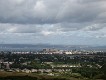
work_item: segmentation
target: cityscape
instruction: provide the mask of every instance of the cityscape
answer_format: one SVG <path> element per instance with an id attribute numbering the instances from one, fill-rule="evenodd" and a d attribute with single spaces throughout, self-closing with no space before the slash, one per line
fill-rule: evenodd
<path id="1" fill-rule="evenodd" d="M 29 76 L 29 74 L 35 76 L 33 75 L 44 76 L 49 76 L 45 78 L 49 79 L 50 76 L 54 79 L 64 80 L 77 79 L 85 80 L 94 79 L 94 80 L 99 79 L 105 79 L 106 65 L 106 52 L 102 51 L 97 51 L 79 50 L 75 50 L 77 49 L 71 50 L 61 50 L 54 48 L 45 48 L 41 50 L 28 51 L 24 51 L 19 49 L 20 50 L 10 50 L 0 51 L 0 71 L 3 76 L 4 73 L 4 75 L 8 73 L 12 73 L 17 74 L 20 78 L 20 74 L 23 74 L 23 76 Z M 61 76 L 64 78 L 59 78 Z M 34 80 L 38 80 L 36 79 L 31 79 Z M 3 77 L 0 78 L 1 79 L 3 79 Z M 42 78 L 42 80 L 45 79 L 43 78 Z M 38 76 L 37 78 L 39 79 Z"/>

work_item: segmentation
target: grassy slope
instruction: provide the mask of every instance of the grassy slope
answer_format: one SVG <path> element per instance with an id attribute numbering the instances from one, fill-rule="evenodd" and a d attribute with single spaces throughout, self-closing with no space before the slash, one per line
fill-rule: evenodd
<path id="1" fill-rule="evenodd" d="M 83 80 L 85 79 L 81 79 L 70 77 L 72 78 L 58 77 L 46 76 L 42 75 L 34 74 L 27 73 L 29 74 L 25 73 L 21 73 L 11 72 L 0 72 L 0 80 Z"/>

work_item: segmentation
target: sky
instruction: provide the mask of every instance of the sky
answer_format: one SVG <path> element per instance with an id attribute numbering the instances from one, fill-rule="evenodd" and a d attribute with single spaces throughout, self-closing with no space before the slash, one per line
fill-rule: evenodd
<path id="1" fill-rule="evenodd" d="M 106 0 L 0 0 L 0 43 L 3 44 L 40 44 L 56 44 L 71 45 L 106 45 Z"/>

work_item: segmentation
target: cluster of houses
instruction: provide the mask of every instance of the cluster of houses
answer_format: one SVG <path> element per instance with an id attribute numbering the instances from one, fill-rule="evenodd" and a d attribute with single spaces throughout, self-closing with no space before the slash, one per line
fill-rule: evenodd
<path id="1" fill-rule="evenodd" d="M 0 60 L 0 69 L 10 69 L 10 65 L 14 63 L 12 62 L 1 62 Z"/>
<path id="2" fill-rule="evenodd" d="M 7 69 L 6 71 L 9 72 L 15 72 L 28 73 L 32 73 L 45 74 L 52 76 L 53 76 L 57 73 L 68 72 L 72 72 L 72 70 L 70 69 L 30 69 L 32 70 L 28 69 L 24 69 L 14 68 L 16 69 L 12 68 L 14 69 Z M 5 71 L 4 69 L 0 69 L 0 71 Z"/>

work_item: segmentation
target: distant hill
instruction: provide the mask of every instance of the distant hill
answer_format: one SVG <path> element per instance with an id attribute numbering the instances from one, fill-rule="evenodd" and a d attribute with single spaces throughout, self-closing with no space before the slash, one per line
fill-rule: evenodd
<path id="1" fill-rule="evenodd" d="M 41 50 L 45 48 L 53 48 L 65 50 L 93 50 L 102 51 L 106 51 L 106 46 L 95 46 L 81 45 L 57 45 L 43 44 L 35 44 L 37 45 L 29 44 L 0 44 L 0 50 L 29 50 L 27 51 L 32 50 Z"/>

